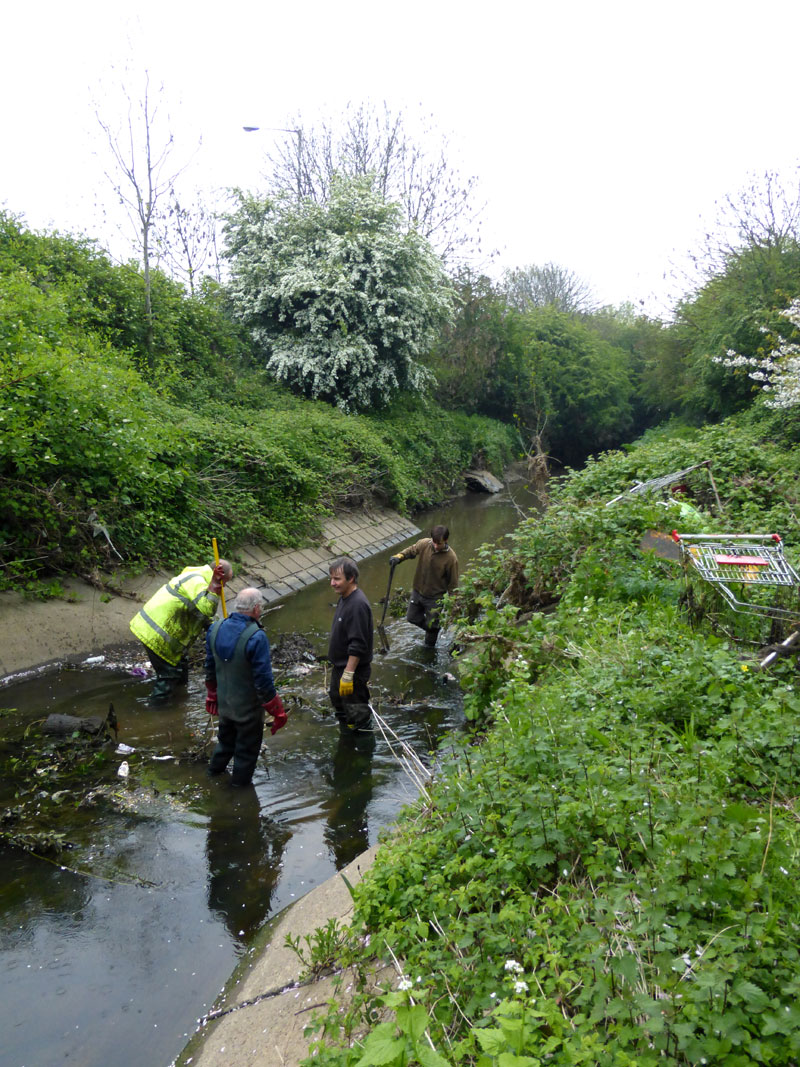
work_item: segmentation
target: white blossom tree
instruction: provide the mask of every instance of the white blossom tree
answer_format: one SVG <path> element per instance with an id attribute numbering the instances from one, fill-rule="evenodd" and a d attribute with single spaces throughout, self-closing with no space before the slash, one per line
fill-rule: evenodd
<path id="1" fill-rule="evenodd" d="M 765 357 L 747 357 L 729 349 L 724 357 L 715 357 L 713 361 L 732 369 L 749 367 L 749 378 L 762 383 L 762 389 L 768 394 L 765 402 L 768 407 L 779 409 L 792 407 L 800 403 L 800 345 L 778 334 L 771 351 Z M 787 308 L 780 312 L 796 329 L 800 330 L 800 298 L 796 298 Z M 770 332 L 764 326 L 763 333 Z"/>
<path id="2" fill-rule="evenodd" d="M 452 289 L 441 262 L 426 239 L 405 224 L 400 206 L 385 201 L 368 179 L 336 179 L 324 204 L 306 198 L 299 202 L 289 191 L 264 201 L 239 193 L 239 209 L 228 217 L 224 230 L 227 244 L 225 255 L 232 262 L 229 290 L 235 315 L 248 327 L 272 374 L 306 396 L 325 400 L 348 412 L 383 406 L 400 391 L 422 391 L 430 376 L 422 362 L 452 310 Z"/>

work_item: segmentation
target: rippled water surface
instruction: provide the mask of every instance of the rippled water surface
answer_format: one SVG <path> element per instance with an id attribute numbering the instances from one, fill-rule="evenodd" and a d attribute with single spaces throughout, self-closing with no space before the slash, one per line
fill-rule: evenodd
<path id="1" fill-rule="evenodd" d="M 147 707 L 148 682 L 130 671 L 146 664 L 134 644 L 98 664 L 43 676 L 0 690 L 4 734 L 20 737 L 24 727 L 52 713 L 104 716 L 112 702 L 119 721 L 119 740 L 135 749 L 131 756 L 114 755 L 112 745 L 85 781 L 111 794 L 79 808 L 69 796 L 58 811 L 59 827 L 74 846 L 52 861 L 0 848 L 0 972 L 2 1015 L 1 1067 L 44 1067 L 64 1063 L 90 1067 L 166 1065 L 177 1055 L 266 919 L 329 877 L 371 844 L 415 792 L 380 736 L 372 750 L 360 750 L 340 735 L 328 708 L 323 666 L 299 678 L 278 675 L 279 692 L 291 710 L 289 725 L 268 741 L 251 790 L 231 791 L 224 781 L 206 779 L 204 761 L 185 757 L 209 739 L 202 671 L 195 669 L 179 699 L 161 711 Z M 401 620 L 386 620 L 391 652 L 375 657 L 371 684 L 374 705 L 395 731 L 427 761 L 445 733 L 462 724 L 460 691 L 452 679 L 446 632 L 435 651 L 421 647 L 421 632 Z M 522 483 L 512 483 L 513 497 L 469 495 L 416 520 L 426 534 L 432 523 L 447 522 L 463 568 L 481 543 L 498 541 L 531 502 Z M 324 653 L 335 595 L 324 581 L 295 593 L 263 620 L 272 643 L 279 646 L 282 634 L 305 633 L 316 652 Z M 377 623 L 389 573 L 388 551 L 361 563 L 361 586 L 373 603 Z M 414 562 L 399 566 L 394 582 L 410 590 Z M 0 783 L 2 807 L 14 805 L 13 782 Z M 116 775 L 123 758 L 131 767 L 127 780 Z"/>

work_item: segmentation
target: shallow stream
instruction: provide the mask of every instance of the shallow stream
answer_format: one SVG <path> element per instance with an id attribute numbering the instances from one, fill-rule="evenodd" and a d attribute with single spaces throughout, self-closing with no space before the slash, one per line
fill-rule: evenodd
<path id="1" fill-rule="evenodd" d="M 202 670 L 193 669 L 188 686 L 166 710 L 149 708 L 139 645 L 129 645 L 95 663 L 34 678 L 0 690 L 3 738 L 13 736 L 52 713 L 105 716 L 112 703 L 119 723 L 119 741 L 135 750 L 125 756 L 108 743 L 83 775 L 83 791 L 94 787 L 94 802 L 77 805 L 71 793 L 61 800 L 57 824 L 72 847 L 49 859 L 0 847 L 0 1003 L 3 1007 L 0 1067 L 39 1067 L 59 1063 L 93 1067 L 158 1067 L 174 1060 L 267 919 L 356 858 L 416 793 L 380 736 L 372 752 L 358 751 L 342 739 L 328 705 L 323 665 L 291 678 L 276 670 L 279 691 L 291 713 L 288 726 L 267 741 L 251 790 L 238 793 L 205 775 L 205 761 L 185 754 L 201 752 L 209 739 Z M 426 761 L 447 732 L 462 726 L 461 695 L 452 675 L 447 631 L 435 650 L 422 647 L 420 630 L 386 616 L 390 652 L 375 656 L 371 685 L 374 706 L 394 730 Z M 497 496 L 470 494 L 415 520 L 425 534 L 432 523 L 446 522 L 463 570 L 481 543 L 500 541 L 533 501 L 521 481 Z M 279 647 L 282 635 L 305 634 L 316 653 L 324 654 L 335 596 L 326 582 L 318 582 L 279 602 L 263 619 L 271 644 Z M 389 575 L 388 551 L 360 563 L 361 587 L 370 599 L 378 621 Z M 393 582 L 410 591 L 414 561 L 399 566 Z M 47 791 L 47 760 L 42 760 L 42 810 L 60 802 Z M 15 781 L 0 782 L 0 806 L 13 806 Z M 130 765 L 127 779 L 117 776 L 123 759 Z"/>

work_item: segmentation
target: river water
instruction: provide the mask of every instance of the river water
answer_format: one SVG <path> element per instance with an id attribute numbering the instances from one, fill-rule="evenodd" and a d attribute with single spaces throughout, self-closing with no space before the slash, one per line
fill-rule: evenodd
<path id="1" fill-rule="evenodd" d="M 416 792 L 383 739 L 363 752 L 342 738 L 328 707 L 323 666 L 298 677 L 275 672 L 279 690 L 290 711 L 289 725 L 268 740 L 251 789 L 239 792 L 206 777 L 204 761 L 185 757 L 209 740 L 202 670 L 193 670 L 187 690 L 164 710 L 147 707 L 148 682 L 132 673 L 145 664 L 138 646 L 127 646 L 100 663 L 52 673 L 7 687 L 0 695 L 4 738 L 20 737 L 24 728 L 52 713 L 104 716 L 112 702 L 119 722 L 119 740 L 136 751 L 125 757 L 108 745 L 82 782 L 97 788 L 95 803 L 77 805 L 73 794 L 60 798 L 42 790 L 42 810 L 57 808 L 58 827 L 72 846 L 51 861 L 0 847 L 0 995 L 2 1030 L 0 1067 L 46 1067 L 59 1063 L 89 1067 L 157 1067 L 173 1061 L 268 918 L 335 873 L 371 844 Z M 453 680 L 447 631 L 433 651 L 421 646 L 422 631 L 386 616 L 390 652 L 375 656 L 371 685 L 374 706 L 391 727 L 427 762 L 445 734 L 463 725 L 460 690 Z M 463 570 L 480 544 L 498 542 L 533 502 L 522 481 L 497 496 L 470 494 L 415 519 L 424 533 L 436 522 L 447 523 Z M 284 635 L 305 634 L 316 653 L 324 654 L 335 596 L 324 580 L 291 595 L 262 620 L 274 647 Z M 378 603 L 387 590 L 389 551 L 359 563 L 362 587 L 380 619 Z M 396 569 L 394 583 L 410 590 L 414 564 L 412 560 Z M 14 781 L 0 783 L 1 807 L 14 806 Z M 123 759 L 130 765 L 127 779 L 117 775 Z M 46 759 L 39 771 L 46 785 Z"/>

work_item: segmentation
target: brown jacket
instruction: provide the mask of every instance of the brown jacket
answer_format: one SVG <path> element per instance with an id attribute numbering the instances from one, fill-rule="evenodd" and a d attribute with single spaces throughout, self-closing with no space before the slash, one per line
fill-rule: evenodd
<path id="1" fill-rule="evenodd" d="M 403 559 L 418 558 L 412 589 L 424 596 L 438 598 L 457 587 L 459 579 L 459 566 L 456 554 L 449 545 L 445 551 L 434 552 L 432 538 L 424 538 L 398 554 Z"/>

